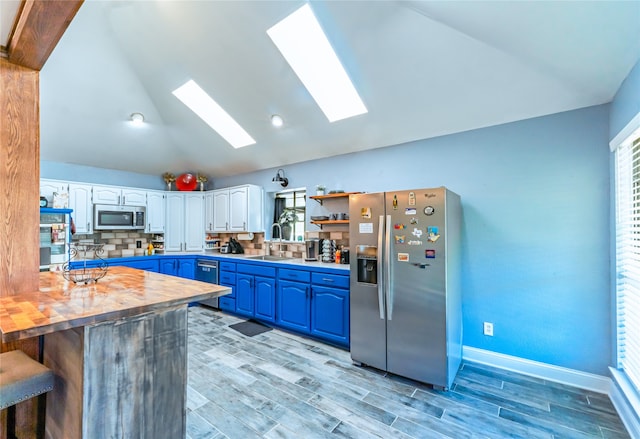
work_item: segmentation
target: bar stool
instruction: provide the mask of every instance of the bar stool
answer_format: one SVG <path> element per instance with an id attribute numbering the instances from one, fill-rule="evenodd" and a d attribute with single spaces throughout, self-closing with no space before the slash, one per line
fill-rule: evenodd
<path id="1" fill-rule="evenodd" d="M 0 411 L 8 407 L 7 418 L 7 439 L 15 439 L 15 405 L 36 396 L 39 396 L 37 433 L 38 437 L 44 437 L 44 413 L 45 393 L 53 389 L 54 381 L 54 372 L 42 364 L 34 360 L 18 349 L 0 354 Z"/>

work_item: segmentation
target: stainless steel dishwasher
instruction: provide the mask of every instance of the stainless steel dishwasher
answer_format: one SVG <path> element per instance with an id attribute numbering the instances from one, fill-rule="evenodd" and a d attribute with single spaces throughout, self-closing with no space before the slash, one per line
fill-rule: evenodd
<path id="1" fill-rule="evenodd" d="M 218 261 L 206 260 L 196 260 L 196 268 L 195 279 L 201 281 L 216 284 L 218 284 Z M 218 302 L 218 298 L 217 298 L 200 301 L 200 303 L 215 308 L 219 308 Z"/>

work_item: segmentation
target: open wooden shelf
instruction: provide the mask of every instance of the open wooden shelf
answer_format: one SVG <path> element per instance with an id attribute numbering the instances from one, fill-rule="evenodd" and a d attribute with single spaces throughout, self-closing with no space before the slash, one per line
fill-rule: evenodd
<path id="1" fill-rule="evenodd" d="M 349 224 L 349 220 L 348 219 L 346 220 L 332 220 L 314 221 L 310 221 L 311 224 L 320 225 L 320 226 L 325 225 L 334 225 Z"/>
<path id="2" fill-rule="evenodd" d="M 321 205 L 323 204 L 323 200 L 329 199 L 342 198 L 347 197 L 352 194 L 358 194 L 362 192 L 340 192 L 342 193 L 337 193 L 322 195 L 318 195 L 310 196 L 309 198 L 313 199 L 320 203 Z"/>

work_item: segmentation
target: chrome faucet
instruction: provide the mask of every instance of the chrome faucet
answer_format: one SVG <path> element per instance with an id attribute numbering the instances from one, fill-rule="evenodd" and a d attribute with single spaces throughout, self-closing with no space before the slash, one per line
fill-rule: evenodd
<path id="1" fill-rule="evenodd" d="M 279 231 L 278 246 L 279 250 L 278 251 L 279 255 L 277 256 L 282 257 L 282 229 L 280 224 L 278 223 L 273 223 L 271 227 L 271 237 L 272 243 L 274 240 L 274 236 L 273 232 L 274 230 L 274 226 Z M 273 244 L 269 244 L 268 249 L 272 249 Z"/>

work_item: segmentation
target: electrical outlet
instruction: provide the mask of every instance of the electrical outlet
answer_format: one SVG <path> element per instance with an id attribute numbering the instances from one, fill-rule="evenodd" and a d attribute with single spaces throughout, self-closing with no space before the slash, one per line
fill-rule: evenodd
<path id="1" fill-rule="evenodd" d="M 493 330 L 493 323 L 489 322 L 484 322 L 483 327 L 483 334 L 486 336 L 492 336 L 494 335 Z"/>

